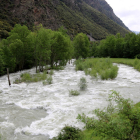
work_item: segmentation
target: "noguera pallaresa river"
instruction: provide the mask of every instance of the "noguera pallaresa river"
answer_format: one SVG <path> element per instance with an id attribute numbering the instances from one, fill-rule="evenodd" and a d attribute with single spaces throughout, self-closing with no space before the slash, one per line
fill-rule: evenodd
<path id="1" fill-rule="evenodd" d="M 78 127 L 82 129 L 84 126 L 84 124 L 76 119 L 77 115 L 84 113 L 90 116 L 94 115 L 90 112 L 97 108 L 103 108 L 107 106 L 108 95 L 114 90 L 118 92 L 125 98 L 130 98 L 136 103 L 140 101 L 140 72 L 136 71 L 131 67 L 124 65 L 118 64 L 119 69 L 117 77 L 113 80 L 107 80 L 93 79 L 90 75 L 86 76 L 83 71 L 75 71 L 75 66 L 72 64 L 67 64 L 64 70 L 54 71 L 53 78 L 53 84 L 43 86 L 42 81 L 34 83 L 27 83 L 13 84 L 9 88 L 7 77 L 7 75 L 0 77 L 0 131 L 2 139 L 11 140 L 47 140 L 58 135 L 62 128 L 66 125 L 74 126 Z M 69 96 L 69 90 L 79 90 L 78 84 L 81 77 L 85 77 L 87 81 L 87 90 L 83 91 L 80 91 L 80 95 L 76 96 Z M 11 74 L 10 75 L 11 84 L 17 78 L 19 78 L 21 73 L 28 72 L 35 75 L 35 68 L 19 72 Z"/>

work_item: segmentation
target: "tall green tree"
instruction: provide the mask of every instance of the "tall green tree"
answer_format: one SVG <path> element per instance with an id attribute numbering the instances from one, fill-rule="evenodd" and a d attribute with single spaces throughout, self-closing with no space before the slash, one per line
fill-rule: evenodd
<path id="1" fill-rule="evenodd" d="M 30 31 L 27 26 L 23 25 L 22 27 L 20 24 L 16 24 L 14 28 L 13 29 L 9 34 L 9 37 L 3 41 L 4 49 L 4 54 L 6 59 L 8 59 L 5 61 L 11 61 L 10 59 L 14 59 L 13 62 L 16 63 L 12 66 L 15 66 L 15 70 L 22 70 L 24 68 L 25 64 L 29 59 L 28 55 L 30 54 L 28 53 L 32 53 L 32 52 L 28 46 L 27 43 L 27 38 L 30 33 Z M 11 67 L 7 65 L 10 63 L 6 62 L 7 66 L 7 67 Z M 7 57 L 8 56 L 10 57 Z"/>
<path id="2" fill-rule="evenodd" d="M 46 65 L 47 60 L 51 59 L 50 58 L 51 50 L 50 51 L 51 41 L 51 36 L 52 30 L 43 28 L 42 26 L 37 32 L 36 40 L 36 44 L 34 49 L 35 55 L 35 59 L 37 63 L 36 63 L 39 67 L 40 71 L 43 70 L 43 66 Z"/>
<path id="3" fill-rule="evenodd" d="M 2 48 L 2 42 L 0 42 L 0 75 L 4 74 L 4 67 L 5 69 L 4 64 L 4 60 L 3 56 L 4 56 Z"/>
<path id="4" fill-rule="evenodd" d="M 83 59 L 84 58 L 88 57 L 89 53 L 89 47 L 90 43 L 88 38 L 86 34 L 82 33 L 80 33 L 76 35 L 74 39 L 74 45 L 75 55 L 76 59 L 80 57 L 80 55 Z"/>
<path id="5" fill-rule="evenodd" d="M 3 39 L 2 42 L 2 47 L 3 55 L 3 59 L 5 64 L 5 68 L 9 68 L 10 70 L 10 72 L 14 72 L 15 70 L 16 65 L 16 61 L 14 55 L 13 55 L 9 46 L 9 41 L 7 39 Z"/>
<path id="6" fill-rule="evenodd" d="M 121 36 L 119 32 L 116 36 L 116 40 L 115 51 L 116 56 L 114 57 L 121 58 L 123 57 L 123 46 L 124 40 Z"/>
<path id="7" fill-rule="evenodd" d="M 62 32 L 58 31 L 53 31 L 53 33 L 51 39 L 51 55 L 50 59 L 51 67 L 52 67 L 56 64 L 57 66 L 58 61 L 61 61 L 62 64 L 66 64 L 66 62 L 70 59 L 71 59 L 72 54 L 73 52 L 73 48 L 69 37 L 64 35 Z"/>

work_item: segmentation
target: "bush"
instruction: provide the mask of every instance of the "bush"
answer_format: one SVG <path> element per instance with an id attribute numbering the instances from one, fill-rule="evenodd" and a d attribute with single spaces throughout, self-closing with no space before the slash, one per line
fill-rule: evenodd
<path id="1" fill-rule="evenodd" d="M 94 130 L 94 133 L 91 135 L 97 136 L 101 136 L 104 138 L 112 139 L 112 138 L 121 140 L 125 140 L 129 139 L 132 140 L 132 139 L 136 140 L 140 139 L 140 107 L 136 107 L 139 106 L 140 106 L 140 104 L 136 106 L 135 107 L 130 99 L 125 99 L 116 92 L 114 90 L 109 96 L 109 103 L 108 107 L 102 110 L 98 109 L 96 109 L 93 111 L 95 114 L 97 118 L 92 118 L 86 117 L 86 114 L 78 115 L 78 117 L 76 117 L 86 124 L 86 128 Z"/>
<path id="2" fill-rule="evenodd" d="M 110 69 L 104 70 L 100 72 L 100 75 L 102 80 L 113 79 L 117 77 L 118 71 L 118 67 L 116 66 L 112 66 Z"/>
<path id="3" fill-rule="evenodd" d="M 81 130 L 77 128 L 69 126 L 65 126 L 61 131 L 61 132 L 58 136 L 58 137 L 52 139 L 55 140 L 78 140 L 76 139 L 80 138 L 80 134 Z"/>
<path id="4" fill-rule="evenodd" d="M 21 73 L 21 79 L 22 77 L 21 81 L 24 82 L 30 82 L 31 80 L 31 74 L 27 73 L 23 73 L 22 75 Z"/>
<path id="5" fill-rule="evenodd" d="M 81 93 L 76 90 L 69 90 L 69 95 L 77 96 Z"/>
<path id="6" fill-rule="evenodd" d="M 15 80 L 14 83 L 17 84 L 23 82 L 36 82 L 40 81 L 45 80 L 47 79 L 47 75 L 44 73 L 39 73 L 32 75 L 29 73 L 24 73 L 20 75 L 20 78 Z M 48 77 L 48 79 L 49 79 L 49 78 Z"/>
<path id="7" fill-rule="evenodd" d="M 80 80 L 79 84 L 80 90 L 86 90 L 87 86 L 87 82 L 85 78 L 83 77 L 81 78 L 80 79 Z"/>
<path id="8" fill-rule="evenodd" d="M 117 77 L 118 71 L 118 67 L 113 65 L 110 59 L 110 58 L 95 58 L 91 59 L 87 59 L 83 60 L 84 59 L 79 59 L 76 61 L 75 62 L 76 67 L 74 68 L 77 70 L 83 70 L 87 76 L 89 74 L 91 76 L 95 78 L 97 78 L 101 77 L 102 81 L 103 80 L 113 79 Z"/>
<path id="9" fill-rule="evenodd" d="M 53 70 L 50 70 L 50 73 L 48 74 L 53 75 L 54 74 Z"/>
<path id="10" fill-rule="evenodd" d="M 53 80 L 51 75 L 49 76 L 48 76 L 46 80 L 47 80 L 48 84 L 52 84 L 52 80 Z"/>
<path id="11" fill-rule="evenodd" d="M 52 80 L 53 80 L 51 75 L 49 75 L 46 80 L 42 82 L 44 84 L 42 85 L 52 84 Z"/>

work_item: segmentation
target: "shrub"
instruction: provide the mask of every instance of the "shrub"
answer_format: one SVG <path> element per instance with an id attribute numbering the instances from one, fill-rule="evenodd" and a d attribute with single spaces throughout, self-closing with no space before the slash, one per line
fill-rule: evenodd
<path id="1" fill-rule="evenodd" d="M 75 62 L 76 67 L 74 68 L 77 70 L 83 70 L 87 76 L 89 74 L 91 76 L 95 78 L 99 78 L 99 76 L 100 76 L 102 80 L 113 79 L 117 77 L 118 72 L 118 68 L 117 66 L 113 66 L 112 62 L 111 62 L 110 58 L 95 58 L 91 59 L 87 59 L 83 60 L 84 59 L 79 59 L 76 61 Z"/>
<path id="2" fill-rule="evenodd" d="M 87 86 L 87 82 L 85 78 L 83 77 L 81 78 L 80 79 L 80 80 L 79 84 L 80 90 L 86 90 Z"/>
<path id="3" fill-rule="evenodd" d="M 51 69 L 49 74 L 52 75 L 54 74 L 53 70 Z"/>
<path id="4" fill-rule="evenodd" d="M 47 75 L 44 73 L 39 73 L 32 75 L 29 73 L 24 73 L 20 75 L 20 78 L 15 80 L 14 83 L 17 84 L 23 82 L 36 82 L 40 81 L 45 80 L 47 79 Z M 48 77 L 48 79 L 49 79 L 49 78 Z"/>
<path id="5" fill-rule="evenodd" d="M 22 80 L 20 81 L 25 82 L 30 82 L 31 80 L 31 74 L 27 73 L 25 73 L 21 74 L 21 76 Z"/>
<path id="6" fill-rule="evenodd" d="M 65 126 L 61 131 L 61 132 L 58 136 L 58 137 L 52 139 L 55 140 L 78 140 L 76 139 L 80 138 L 80 134 L 81 130 L 77 128 L 69 126 Z"/>
<path id="7" fill-rule="evenodd" d="M 79 91 L 75 90 L 69 90 L 69 95 L 77 96 L 81 93 Z"/>
<path id="8" fill-rule="evenodd" d="M 109 96 L 109 103 L 108 107 L 102 110 L 98 109 L 96 109 L 93 111 L 95 114 L 97 118 L 91 117 L 93 118 L 86 117 L 86 114 L 78 115 L 78 117 L 76 117 L 86 124 L 86 128 L 94 130 L 94 133 L 91 135 L 99 136 L 103 136 L 101 137 L 111 139 L 113 138 L 123 140 L 130 139 L 140 139 L 140 116 L 140 108 L 138 107 L 137 106 L 140 106 L 140 104 L 138 105 L 135 107 L 130 99 L 125 99 L 118 93 L 114 91 Z"/>
<path id="9" fill-rule="evenodd" d="M 48 76 L 46 80 L 48 84 L 52 84 L 52 80 L 53 80 L 51 75 L 49 76 Z"/>

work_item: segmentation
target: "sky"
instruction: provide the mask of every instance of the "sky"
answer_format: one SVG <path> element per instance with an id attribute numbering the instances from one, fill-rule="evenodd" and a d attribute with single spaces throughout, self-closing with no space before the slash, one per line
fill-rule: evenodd
<path id="1" fill-rule="evenodd" d="M 106 1 L 112 8 L 116 16 L 119 17 L 128 28 L 133 31 L 137 31 L 140 32 L 140 0 L 106 0 Z"/>

